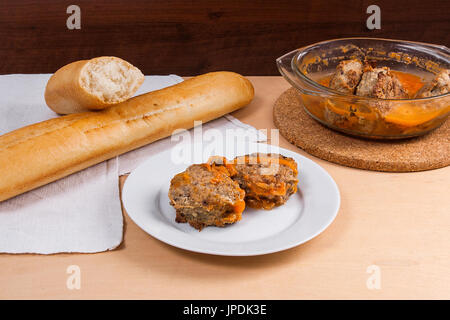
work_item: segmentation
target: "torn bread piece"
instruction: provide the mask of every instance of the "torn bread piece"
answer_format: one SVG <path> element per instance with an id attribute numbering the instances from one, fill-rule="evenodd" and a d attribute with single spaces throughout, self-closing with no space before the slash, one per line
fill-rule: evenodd
<path id="1" fill-rule="evenodd" d="M 136 91 L 144 81 L 144 76 L 140 70 L 124 60 L 116 57 L 99 57 L 89 60 L 82 60 L 71 63 L 57 70 L 53 76 L 48 81 L 45 92 L 45 100 L 50 109 L 59 114 L 66 114 L 77 113 L 92 110 L 98 110 L 106 108 L 129 99 Z"/>

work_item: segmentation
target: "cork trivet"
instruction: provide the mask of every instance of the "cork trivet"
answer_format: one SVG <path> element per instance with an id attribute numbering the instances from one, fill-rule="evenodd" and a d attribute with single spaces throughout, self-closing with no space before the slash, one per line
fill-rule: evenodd
<path id="1" fill-rule="evenodd" d="M 284 92 L 275 103 L 273 112 L 275 125 L 287 140 L 311 154 L 325 160 L 347 166 L 376 171 L 404 172 L 420 171 L 444 167 L 450 165 L 450 121 L 446 121 L 441 127 L 421 137 L 399 140 L 377 140 L 361 139 L 342 134 L 326 127 L 310 117 L 305 111 L 301 102 L 299 94 L 296 89 L 292 88 Z"/>

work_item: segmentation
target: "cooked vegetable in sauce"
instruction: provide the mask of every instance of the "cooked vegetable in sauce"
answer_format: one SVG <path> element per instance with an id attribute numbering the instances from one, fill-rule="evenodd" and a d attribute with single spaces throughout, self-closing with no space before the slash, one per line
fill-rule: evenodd
<path id="1" fill-rule="evenodd" d="M 344 60 L 336 67 L 336 72 L 317 80 L 318 83 L 347 95 L 354 95 L 354 99 L 335 99 L 310 96 L 303 96 L 304 101 L 308 106 L 308 110 L 315 116 L 338 128 L 350 131 L 355 130 L 374 136 L 380 135 L 407 135 L 434 127 L 434 121 L 450 111 L 449 99 L 445 99 L 438 102 L 431 100 L 425 102 L 415 98 L 429 97 L 449 92 L 450 83 L 448 70 L 441 71 L 431 82 L 427 83 L 417 75 L 394 70 L 384 67 L 373 67 L 368 64 L 363 65 L 359 60 Z M 378 98 L 373 100 L 366 100 L 365 97 Z M 405 99 L 404 103 L 399 100 L 389 101 L 393 99 Z"/>

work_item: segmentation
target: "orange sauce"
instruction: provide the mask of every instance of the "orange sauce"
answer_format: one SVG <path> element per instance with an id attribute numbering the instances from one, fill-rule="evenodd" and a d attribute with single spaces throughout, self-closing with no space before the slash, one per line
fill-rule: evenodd
<path id="1" fill-rule="evenodd" d="M 329 75 L 327 76 L 326 76 L 322 78 L 317 81 L 320 85 L 327 87 L 329 87 L 332 76 L 333 75 Z"/>
<path id="2" fill-rule="evenodd" d="M 391 72 L 396 76 L 410 97 L 414 97 L 417 92 L 421 89 L 424 84 L 423 80 L 418 76 L 413 74 L 399 71 L 392 70 Z"/>
<path id="3" fill-rule="evenodd" d="M 243 200 L 238 201 L 234 206 L 233 209 L 235 214 L 239 214 L 243 212 L 245 208 L 245 201 Z"/>

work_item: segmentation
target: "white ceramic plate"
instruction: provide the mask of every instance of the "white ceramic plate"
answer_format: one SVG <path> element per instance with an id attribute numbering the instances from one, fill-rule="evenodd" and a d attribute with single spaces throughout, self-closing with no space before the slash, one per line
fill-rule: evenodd
<path id="1" fill-rule="evenodd" d="M 172 246 L 196 252 L 219 255 L 236 256 L 246 256 L 267 254 L 295 247 L 315 237 L 328 227 L 337 215 L 340 203 L 340 196 L 336 183 L 325 170 L 311 160 L 291 151 L 263 144 L 249 144 L 243 151 L 236 151 L 234 146 L 220 153 L 216 150 L 209 151 L 194 144 L 188 146 L 199 159 L 188 161 L 189 155 L 183 161 L 173 149 L 152 156 L 131 173 L 124 186 L 122 196 L 124 206 L 131 219 L 140 227 L 152 236 Z M 299 177 L 298 192 L 290 197 L 286 204 L 269 211 L 246 208 L 240 222 L 224 227 L 206 227 L 200 232 L 187 224 L 175 222 L 175 210 L 169 204 L 168 192 L 171 178 L 176 174 L 185 170 L 190 164 L 204 162 L 211 155 L 220 155 L 232 159 L 236 156 L 257 152 L 276 152 L 295 159 L 299 167 Z"/>

